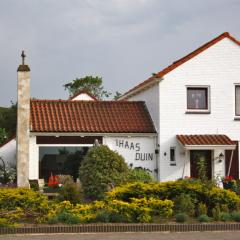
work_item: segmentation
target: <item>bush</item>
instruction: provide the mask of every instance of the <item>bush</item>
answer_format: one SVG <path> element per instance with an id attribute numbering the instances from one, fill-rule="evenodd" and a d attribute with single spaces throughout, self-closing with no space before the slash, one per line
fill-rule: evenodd
<path id="1" fill-rule="evenodd" d="M 41 194 L 30 189 L 18 188 L 12 189 L 14 188 L 4 188 L 0 190 L 0 216 L 9 220 L 13 222 L 22 220 L 21 222 L 25 221 L 30 222 L 39 222 L 44 221 L 49 209 L 48 201 L 46 197 Z"/>
<path id="2" fill-rule="evenodd" d="M 73 177 L 69 175 L 58 175 L 58 180 L 59 184 L 62 184 L 63 186 L 67 184 L 73 184 L 74 182 Z"/>
<path id="3" fill-rule="evenodd" d="M 237 222 L 240 222 L 240 212 L 233 212 L 232 215 L 232 219 Z"/>
<path id="4" fill-rule="evenodd" d="M 233 220 L 232 219 L 232 218 L 231 214 L 223 212 L 221 214 L 220 212 L 219 220 L 224 221 L 225 222 Z"/>
<path id="5" fill-rule="evenodd" d="M 140 167 L 132 169 L 130 169 L 130 170 L 128 178 L 128 182 L 142 182 L 147 183 L 152 182 L 154 181 L 152 176 L 151 176 L 149 171 L 144 169 Z"/>
<path id="6" fill-rule="evenodd" d="M 205 184 L 200 184 L 202 183 L 198 181 L 180 180 L 179 181 L 158 183 L 154 182 L 150 183 L 130 183 L 117 187 L 110 192 L 107 193 L 109 199 L 116 199 L 125 201 L 129 202 L 131 198 L 147 198 L 151 197 L 160 199 L 164 200 L 165 199 L 173 200 L 181 194 L 185 194 L 190 196 L 191 200 L 196 206 L 200 203 L 206 204 L 207 209 L 213 209 L 216 205 L 223 206 L 227 206 L 230 212 L 239 209 L 240 203 L 240 197 L 233 192 L 215 187 L 206 188 Z"/>
<path id="7" fill-rule="evenodd" d="M 184 194 L 182 194 L 178 196 L 174 199 L 174 209 L 175 213 L 186 213 L 190 216 L 193 216 L 194 214 L 194 210 L 195 208 L 191 198 L 190 195 Z"/>
<path id="8" fill-rule="evenodd" d="M 127 165 L 124 160 L 122 156 L 115 152 L 109 149 L 107 146 L 102 145 L 100 146 L 91 148 L 86 155 L 79 170 L 79 177 L 81 181 L 83 188 L 84 194 L 87 198 L 92 199 L 100 199 L 104 198 L 104 193 L 113 187 L 126 182 L 128 176 L 129 170 Z"/>
<path id="9" fill-rule="evenodd" d="M 80 202 L 82 198 L 81 193 L 81 189 L 74 183 L 69 183 L 71 182 L 67 183 L 59 190 L 59 194 L 57 198 L 59 202 L 60 201 L 63 201 L 67 200 L 74 204 L 78 203 Z"/>
<path id="10" fill-rule="evenodd" d="M 203 214 L 199 216 L 198 219 L 199 222 L 210 222 L 211 220 L 211 218 L 205 214 Z"/>
<path id="11" fill-rule="evenodd" d="M 188 215 L 185 213 L 178 213 L 178 215 L 177 213 L 175 217 L 176 221 L 177 222 L 182 223 L 187 221 L 188 219 Z"/>
<path id="12" fill-rule="evenodd" d="M 215 221 L 219 221 L 220 219 L 221 210 L 219 206 L 220 205 L 216 205 L 212 210 L 212 214 L 213 218 Z"/>
<path id="13" fill-rule="evenodd" d="M 206 204 L 202 203 L 199 203 L 198 205 L 197 214 L 198 216 L 203 215 L 207 215 L 207 209 Z"/>

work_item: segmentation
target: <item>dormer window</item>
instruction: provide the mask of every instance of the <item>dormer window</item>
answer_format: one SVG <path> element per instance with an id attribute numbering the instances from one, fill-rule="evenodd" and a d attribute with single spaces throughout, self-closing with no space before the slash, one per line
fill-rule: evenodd
<path id="1" fill-rule="evenodd" d="M 187 113 L 208 113 L 210 112 L 209 103 L 209 87 L 207 86 L 187 86 Z"/>

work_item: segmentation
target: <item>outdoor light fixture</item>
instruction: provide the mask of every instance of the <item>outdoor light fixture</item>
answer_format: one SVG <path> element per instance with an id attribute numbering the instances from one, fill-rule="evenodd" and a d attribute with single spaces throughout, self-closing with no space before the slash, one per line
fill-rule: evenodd
<path id="1" fill-rule="evenodd" d="M 221 163 L 223 161 L 224 157 L 224 156 L 222 152 L 219 154 L 218 160 L 219 158 L 219 163 Z"/>

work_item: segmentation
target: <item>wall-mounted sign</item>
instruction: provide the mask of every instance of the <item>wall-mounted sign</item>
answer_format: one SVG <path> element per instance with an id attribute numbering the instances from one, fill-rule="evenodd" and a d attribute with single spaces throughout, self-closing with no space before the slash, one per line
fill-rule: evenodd
<path id="1" fill-rule="evenodd" d="M 130 150 L 135 151 L 135 159 L 133 160 L 149 161 L 153 160 L 154 156 L 154 153 L 144 152 L 141 151 L 141 144 L 140 142 L 136 142 L 120 139 L 115 139 L 116 147 L 122 148 Z"/>

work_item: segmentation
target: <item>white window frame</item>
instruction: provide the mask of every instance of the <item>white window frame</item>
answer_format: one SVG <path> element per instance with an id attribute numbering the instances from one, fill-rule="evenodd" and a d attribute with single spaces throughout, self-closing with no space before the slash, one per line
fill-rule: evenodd
<path id="1" fill-rule="evenodd" d="M 191 113 L 208 114 L 211 112 L 210 97 L 211 99 L 210 90 L 210 86 L 208 85 L 186 85 L 186 113 Z M 188 102 L 188 88 L 202 88 L 207 90 L 207 107 L 209 108 L 205 109 L 189 109 L 187 108 Z"/>
<path id="2" fill-rule="evenodd" d="M 240 115 L 237 115 L 236 112 L 236 104 L 237 106 L 236 97 L 236 87 L 240 87 L 240 83 L 235 83 L 234 86 L 234 119 L 236 120 L 240 120 Z"/>

